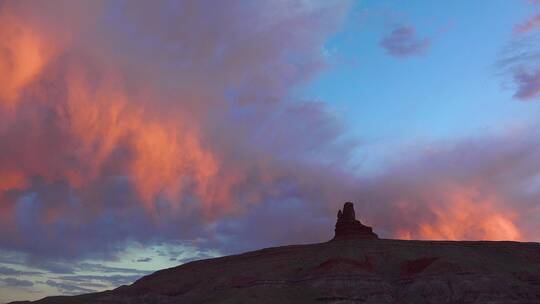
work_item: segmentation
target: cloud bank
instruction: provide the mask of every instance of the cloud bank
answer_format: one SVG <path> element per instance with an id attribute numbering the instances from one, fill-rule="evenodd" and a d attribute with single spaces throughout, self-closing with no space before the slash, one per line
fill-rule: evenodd
<path id="1" fill-rule="evenodd" d="M 98 1 L 86 2 L 58 1 L 43 3 L 15 1 L 0 4 L 0 248 L 27 253 L 44 265 L 42 258 L 78 259 L 89 256 L 110 258 L 129 242 L 187 242 L 202 249 L 216 248 L 226 253 L 288 243 L 325 241 L 331 237 L 335 211 L 344 201 L 356 201 L 359 216 L 383 237 L 435 239 L 487 239 L 538 240 L 536 197 L 537 139 L 527 131 L 520 134 L 458 142 L 434 151 L 412 154 L 377 177 L 360 177 L 346 169 L 357 145 L 344 139 L 344 128 L 322 102 L 293 99 L 293 89 L 306 83 L 325 67 L 324 42 L 338 29 L 349 7 L 344 1 L 259 3 L 202 1 L 192 2 Z M 420 55 L 429 45 L 429 38 L 419 39 L 412 28 L 401 27 L 380 42 L 394 56 Z M 46 280 L 41 283 L 68 292 L 83 292 L 64 280 Z"/>
<path id="2" fill-rule="evenodd" d="M 106 255 L 119 249 L 126 240 L 191 239 L 212 236 L 212 224 L 223 218 L 239 216 L 252 206 L 273 198 L 292 195 L 308 199 L 310 195 L 300 188 L 316 187 L 306 174 L 344 162 L 352 146 L 338 139 L 343 129 L 321 103 L 289 99 L 289 90 L 313 77 L 325 64 L 322 49 L 326 37 L 337 29 L 347 8 L 347 3 L 340 1 L 317 4 L 306 2 L 280 2 L 258 5 L 235 2 L 230 3 L 165 1 L 157 5 L 141 1 L 117 1 L 32 3 L 24 1 L 2 2 L 0 14 L 0 74 L 2 78 L 0 90 L 0 204 L 0 247 L 46 256 L 77 257 L 90 253 Z M 66 18 L 57 20 L 58 8 Z"/>

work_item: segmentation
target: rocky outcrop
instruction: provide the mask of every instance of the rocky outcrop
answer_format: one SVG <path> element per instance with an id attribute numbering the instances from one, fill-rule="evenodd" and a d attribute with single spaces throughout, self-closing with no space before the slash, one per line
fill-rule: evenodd
<path id="1" fill-rule="evenodd" d="M 333 240 L 354 239 L 378 239 L 378 237 L 372 230 L 372 228 L 364 225 L 358 220 L 356 218 L 354 207 L 353 203 L 349 202 L 344 204 L 343 211 L 339 209 L 337 216 L 337 221 L 335 227 L 335 235 Z"/>

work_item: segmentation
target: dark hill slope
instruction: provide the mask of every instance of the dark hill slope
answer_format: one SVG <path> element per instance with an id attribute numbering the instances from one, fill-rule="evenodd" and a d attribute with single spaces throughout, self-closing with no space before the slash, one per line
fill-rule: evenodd
<path id="1" fill-rule="evenodd" d="M 51 297 L 35 302 L 40 304 L 57 303 L 540 303 L 540 243 L 499 242 L 404 241 L 398 240 L 358 240 L 350 239 L 317 244 L 277 247 L 236 255 L 192 262 L 173 268 L 162 270 L 142 278 L 130 286 L 124 286 L 112 291 L 74 297 Z"/>
<path id="2" fill-rule="evenodd" d="M 356 219 L 352 203 L 347 203 L 338 214 L 334 239 L 326 243 L 277 247 L 219 258 L 196 261 L 172 268 L 159 271 L 144 277 L 129 286 L 123 286 L 112 291 L 72 297 L 50 297 L 34 302 L 40 304 L 151 303 L 366 303 L 540 303 L 540 243 L 473 241 L 412 241 L 379 239 L 370 227 L 365 226 Z"/>

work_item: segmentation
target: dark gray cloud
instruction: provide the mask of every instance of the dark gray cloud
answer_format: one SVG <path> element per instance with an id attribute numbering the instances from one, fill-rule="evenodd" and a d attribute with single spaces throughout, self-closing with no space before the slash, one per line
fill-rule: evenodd
<path id="1" fill-rule="evenodd" d="M 97 282 L 99 283 L 103 283 L 107 286 L 118 286 L 132 283 L 138 279 L 142 277 L 142 275 L 109 275 L 105 276 L 99 275 L 73 275 L 69 276 L 63 276 L 55 278 L 65 282 L 75 282 L 82 285 L 91 286 L 88 284 L 93 284 Z"/>
<path id="2" fill-rule="evenodd" d="M 98 290 L 87 288 L 81 287 L 80 284 L 74 284 L 62 282 L 60 282 L 53 280 L 48 280 L 44 282 L 39 282 L 41 283 L 55 288 L 62 294 L 69 295 L 73 295 L 85 293 L 90 293 L 95 292 Z"/>
<path id="3" fill-rule="evenodd" d="M 194 255 L 193 255 L 186 257 L 177 257 L 171 258 L 168 260 L 173 261 L 177 261 L 182 264 L 197 260 L 207 259 L 217 257 L 213 254 L 212 254 L 204 252 L 198 252 Z"/>
<path id="4" fill-rule="evenodd" d="M 13 268 L 0 265 L 0 275 L 39 275 L 43 273 L 41 272 L 34 271 L 30 271 L 18 270 Z"/>
<path id="5" fill-rule="evenodd" d="M 153 271 L 142 270 L 120 267 L 112 267 L 94 263 L 78 263 L 72 260 L 56 261 L 48 260 L 32 261 L 37 264 L 30 265 L 24 258 L 21 260 L 10 260 L 10 266 L 0 264 L 0 285 L 23 289 L 29 292 L 34 292 L 40 287 L 38 286 L 34 289 L 27 289 L 36 285 L 34 283 L 47 285 L 58 289 L 55 293 L 69 295 L 78 294 L 115 288 L 121 285 L 130 284 L 143 276 L 151 273 Z M 29 267 L 37 269 L 41 271 L 29 271 L 19 270 L 18 268 L 25 269 Z M 24 275 L 24 280 L 19 277 Z M 18 265 L 15 269 L 13 265 Z"/>
<path id="6" fill-rule="evenodd" d="M 147 271 L 129 268 L 117 267 L 112 267 L 99 264 L 91 263 L 77 263 L 75 267 L 77 271 L 85 272 L 89 272 L 112 273 L 129 273 L 143 275 L 141 274 L 146 274 L 149 272 Z"/>
<path id="7" fill-rule="evenodd" d="M 0 283 L 1 281 L 4 285 L 12 287 L 31 287 L 35 284 L 31 281 L 27 280 L 23 280 L 10 277 L 6 278 L 0 278 Z"/>
<path id="8" fill-rule="evenodd" d="M 60 274 L 71 274 L 75 273 L 76 269 L 72 263 L 54 260 L 45 259 L 41 259 L 35 260 L 30 257 L 27 261 L 27 266 L 42 270 L 43 270 L 49 273 Z"/>
<path id="9" fill-rule="evenodd" d="M 380 46 L 386 50 L 389 55 L 400 58 L 420 55 L 424 54 L 431 44 L 431 40 L 428 38 L 417 37 L 416 29 L 410 26 L 398 26 L 386 36 L 381 39 Z"/>
<path id="10" fill-rule="evenodd" d="M 119 267 L 112 267 L 94 263 L 77 263 L 73 261 L 50 261 L 50 260 L 38 262 L 34 261 L 36 264 L 30 265 L 23 260 L 16 263 L 20 267 L 32 267 L 41 271 L 26 271 L 20 270 L 0 264 L 0 279 L 8 278 L 10 276 L 27 276 L 24 278 L 40 279 L 44 281 L 53 280 L 49 285 L 57 283 L 62 284 L 66 283 L 67 285 L 54 285 L 59 287 L 59 291 L 69 294 L 80 293 L 84 291 L 80 290 L 68 290 L 69 284 L 74 284 L 87 289 L 103 290 L 117 287 L 124 284 L 129 284 L 139 278 L 152 272 L 150 271 Z M 14 284 L 17 282 L 11 280 L 3 283 L 7 284 Z M 100 273 L 100 275 L 90 275 L 87 273 Z M 23 284 L 18 287 L 24 287 Z M 16 261 L 12 261 L 12 265 Z"/>

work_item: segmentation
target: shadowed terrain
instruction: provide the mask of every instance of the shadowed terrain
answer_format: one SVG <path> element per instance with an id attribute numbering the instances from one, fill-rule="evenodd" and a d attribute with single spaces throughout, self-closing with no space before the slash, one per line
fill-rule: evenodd
<path id="1" fill-rule="evenodd" d="M 71 297 L 49 297 L 32 303 L 46 304 L 53 303 L 540 303 L 540 244 L 498 241 L 413 241 L 380 239 L 355 218 L 352 204 L 346 203 L 343 213 L 339 211 L 335 239 L 325 243 L 269 248 L 237 255 L 191 262 L 177 267 L 158 271 L 140 279 L 130 286 L 123 286 L 111 291 Z"/>

